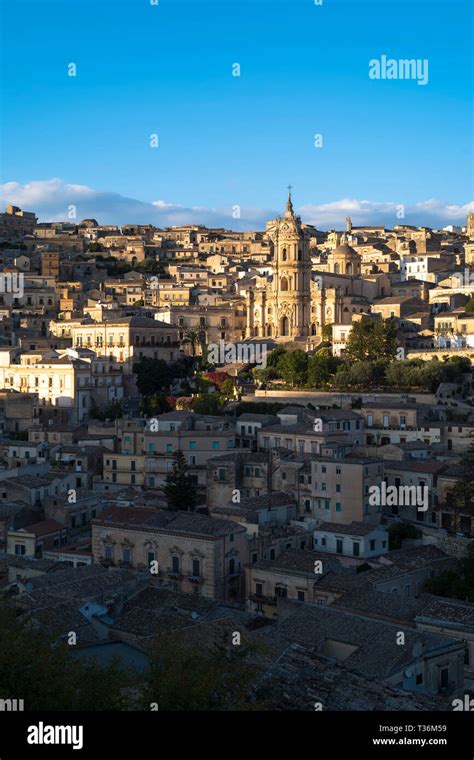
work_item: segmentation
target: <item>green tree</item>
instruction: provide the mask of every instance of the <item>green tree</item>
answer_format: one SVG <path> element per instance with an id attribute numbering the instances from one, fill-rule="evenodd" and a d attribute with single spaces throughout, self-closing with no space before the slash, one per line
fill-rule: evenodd
<path id="1" fill-rule="evenodd" d="M 309 357 L 307 367 L 307 382 L 306 384 L 308 388 L 318 388 L 324 386 L 329 383 L 337 368 L 341 361 L 333 357 L 330 350 L 325 348 L 318 351 L 313 355 Z"/>
<path id="2" fill-rule="evenodd" d="M 194 357 L 196 353 L 196 347 L 200 342 L 200 336 L 199 331 L 191 328 L 185 332 L 183 340 L 190 343 L 191 345 L 192 356 Z"/>
<path id="3" fill-rule="evenodd" d="M 136 375 L 137 386 L 141 395 L 153 395 L 161 391 L 168 390 L 171 382 L 174 376 L 171 369 L 163 359 L 157 359 L 146 358 L 133 365 L 133 370 Z"/>
<path id="4" fill-rule="evenodd" d="M 461 515 L 474 516 L 474 443 L 472 443 L 467 450 L 462 455 L 459 464 L 460 475 L 451 493 L 448 505 L 454 512 L 455 520 L 454 530 L 457 530 L 457 519 Z"/>
<path id="5" fill-rule="evenodd" d="M 244 644 L 234 647 L 231 642 L 231 632 L 223 633 L 221 637 L 205 647 L 201 644 L 196 651 L 196 641 L 184 632 L 171 632 L 159 630 L 154 645 L 151 664 L 146 679 L 147 684 L 144 695 L 144 708 L 149 708 L 150 703 L 156 702 L 162 711 L 234 711 L 259 709 L 248 699 L 257 681 L 261 669 L 256 663 L 255 653 L 257 647 Z"/>
<path id="6" fill-rule="evenodd" d="M 474 312 L 474 298 L 471 298 L 466 304 L 464 308 L 464 309 L 466 313 L 470 313 Z"/>
<path id="7" fill-rule="evenodd" d="M 173 466 L 171 471 L 166 477 L 166 483 L 163 490 L 168 500 L 168 508 L 172 510 L 185 510 L 190 511 L 194 510 L 197 502 L 196 493 L 196 487 L 192 482 L 188 474 L 188 469 L 183 452 L 178 450 L 173 453 Z"/>
<path id="8" fill-rule="evenodd" d="M 236 382 L 234 378 L 229 377 L 224 380 L 220 386 L 219 393 L 226 399 L 231 399 L 235 398 L 235 394 Z"/>
<path id="9" fill-rule="evenodd" d="M 302 349 L 294 349 L 296 350 L 286 352 L 279 357 L 278 364 L 278 372 L 285 381 L 293 387 L 302 387 L 306 384 L 307 378 L 308 360 L 308 356 Z"/>
<path id="10" fill-rule="evenodd" d="M 219 413 L 226 402 L 218 392 L 213 392 L 211 393 L 206 393 L 198 395 L 193 399 L 192 406 L 193 411 L 199 414 L 210 415 L 214 415 Z"/>
<path id="11" fill-rule="evenodd" d="M 328 323 L 323 326 L 322 333 L 322 337 L 323 341 L 328 342 L 332 342 L 332 333 L 333 323 Z"/>
<path id="12" fill-rule="evenodd" d="M 344 358 L 350 361 L 368 361 L 391 360 L 396 356 L 398 346 L 397 341 L 397 327 L 395 321 L 390 319 L 386 320 L 362 318 L 361 320 L 353 322 L 351 331 L 347 340 Z"/>
<path id="13" fill-rule="evenodd" d="M 421 536 L 420 531 L 413 524 L 402 522 L 398 522 L 390 525 L 388 529 L 389 539 L 389 549 L 393 550 L 401 548 L 403 540 L 410 539 L 415 539 Z"/>
<path id="14" fill-rule="evenodd" d="M 102 244 L 94 241 L 90 243 L 88 247 L 88 251 L 92 253 L 93 252 L 103 252 L 104 248 Z"/>
<path id="15" fill-rule="evenodd" d="M 116 661 L 104 668 L 93 660 L 85 660 L 73 657 L 69 646 L 64 643 L 59 643 L 56 635 L 46 633 L 31 623 L 26 614 L 17 617 L 17 611 L 2 601 L 0 608 L 0 691 L 2 699 L 24 698 L 26 711 L 81 711 L 124 710 L 131 704 L 127 689 L 132 685 L 128 672 L 121 669 Z"/>

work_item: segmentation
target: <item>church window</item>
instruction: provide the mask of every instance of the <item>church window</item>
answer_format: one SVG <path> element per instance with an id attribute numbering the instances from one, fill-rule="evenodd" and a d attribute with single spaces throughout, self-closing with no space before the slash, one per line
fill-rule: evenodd
<path id="1" fill-rule="evenodd" d="M 280 286 L 281 291 L 288 291 L 288 281 L 286 277 L 284 277 L 281 279 Z"/>
<path id="2" fill-rule="evenodd" d="M 302 251 L 300 250 L 298 250 L 298 261 L 301 261 L 302 259 Z"/>
<path id="3" fill-rule="evenodd" d="M 287 260 L 287 249 L 285 248 L 283 248 L 282 253 L 282 260 L 285 261 Z"/>

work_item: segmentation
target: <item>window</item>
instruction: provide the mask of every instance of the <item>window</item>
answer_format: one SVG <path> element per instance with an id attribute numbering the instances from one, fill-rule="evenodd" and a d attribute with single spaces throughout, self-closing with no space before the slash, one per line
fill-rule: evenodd
<path id="1" fill-rule="evenodd" d="M 325 509 L 328 510 L 330 509 L 330 502 L 329 500 L 325 500 Z"/>
<path id="2" fill-rule="evenodd" d="M 26 551 L 26 549 L 25 545 L 19 544 L 15 544 L 15 555 L 20 556 L 21 556 L 25 555 Z"/>
<path id="3" fill-rule="evenodd" d="M 220 446 L 219 441 L 214 441 L 213 440 L 212 445 L 213 450 L 216 450 L 220 448 Z"/>
<path id="4" fill-rule="evenodd" d="M 275 550 L 273 547 L 270 551 L 270 560 L 274 560 L 275 558 Z"/>
<path id="5" fill-rule="evenodd" d="M 196 442 L 194 441 L 190 441 L 189 444 L 189 449 L 194 450 L 192 449 L 196 449 Z"/>
<path id="6" fill-rule="evenodd" d="M 341 512 L 342 510 L 342 508 L 341 503 L 337 502 L 336 503 L 336 512 Z"/>
<path id="7" fill-rule="evenodd" d="M 150 568 L 151 563 L 155 561 L 155 552 L 151 550 L 150 549 L 147 553 L 147 563 Z"/>
<path id="8" fill-rule="evenodd" d="M 336 484 L 336 492 L 340 493 L 341 491 L 341 486 L 340 484 Z"/>
<path id="9" fill-rule="evenodd" d="M 341 468 L 340 466 L 336 466 L 336 475 L 340 475 L 341 473 Z"/>
<path id="10" fill-rule="evenodd" d="M 225 481 L 226 479 L 226 469 L 224 468 L 219 468 L 218 471 L 218 479 L 221 481 Z"/>
<path id="11" fill-rule="evenodd" d="M 423 674 L 417 674 L 416 677 L 416 685 L 421 685 L 423 682 Z"/>
<path id="12" fill-rule="evenodd" d="M 263 595 L 263 584 L 261 583 L 256 583 L 255 586 L 255 595 L 258 597 L 262 597 Z"/>
<path id="13" fill-rule="evenodd" d="M 360 544 L 357 542 L 353 542 L 353 556 L 358 557 L 360 556 Z"/>
<path id="14" fill-rule="evenodd" d="M 326 537 L 323 537 L 321 540 L 321 544 L 322 546 L 326 546 Z"/>
<path id="15" fill-rule="evenodd" d="M 336 551 L 338 554 L 342 554 L 343 552 L 343 540 L 341 539 L 337 539 L 336 542 Z"/>
<path id="16" fill-rule="evenodd" d="M 180 573 L 180 560 L 178 556 L 172 556 L 172 571 L 175 575 Z"/>
<path id="17" fill-rule="evenodd" d="M 200 560 L 196 559 L 193 559 L 192 564 L 192 574 L 195 578 L 200 576 Z"/>
<path id="18" fill-rule="evenodd" d="M 257 552 L 253 552 L 255 553 L 252 553 L 252 562 L 253 564 L 257 562 L 258 558 L 258 556 Z"/>
<path id="19" fill-rule="evenodd" d="M 124 546 L 123 551 L 123 563 L 126 564 L 130 564 L 131 560 L 131 552 L 129 548 Z"/>
<path id="20" fill-rule="evenodd" d="M 374 551 L 376 546 L 376 541 L 374 540 L 370 540 L 370 551 Z"/>
<path id="21" fill-rule="evenodd" d="M 275 586 L 275 596 L 279 598 L 287 598 L 287 590 L 285 587 L 279 586 Z"/>
<path id="22" fill-rule="evenodd" d="M 109 561 L 111 561 L 113 557 L 112 546 L 110 545 L 106 545 L 105 548 L 105 559 Z"/>
<path id="23" fill-rule="evenodd" d="M 235 561 L 233 558 L 229 560 L 229 574 L 232 575 L 235 573 Z"/>
<path id="24" fill-rule="evenodd" d="M 173 447 L 171 443 L 167 443 L 169 444 L 166 444 L 166 453 L 172 453 L 173 451 Z"/>
<path id="25" fill-rule="evenodd" d="M 298 601 L 300 601 L 304 602 L 305 600 L 305 592 L 301 590 L 298 590 L 297 595 Z"/>

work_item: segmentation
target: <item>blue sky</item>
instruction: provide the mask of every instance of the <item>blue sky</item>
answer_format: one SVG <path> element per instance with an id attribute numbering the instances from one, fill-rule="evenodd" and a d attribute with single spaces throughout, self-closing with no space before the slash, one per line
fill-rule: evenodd
<path id="1" fill-rule="evenodd" d="M 233 205 L 241 206 L 241 219 L 234 227 L 260 226 L 268 213 L 281 209 L 289 181 L 304 219 L 328 228 L 352 208 L 355 219 L 390 220 L 397 203 L 407 207 L 407 221 L 418 223 L 463 223 L 467 205 L 474 199 L 472 105 L 473 33 L 471 0 L 327 0 L 319 7 L 311 0 L 160 0 L 156 7 L 147 0 L 3 0 L 3 105 L 2 162 L 3 200 L 34 204 L 41 218 L 64 217 L 69 203 L 78 204 L 78 216 L 93 215 L 109 222 L 143 221 L 148 213 L 165 222 L 225 222 Z M 391 58 L 429 59 L 429 82 L 421 87 L 416 81 L 372 80 L 368 77 L 369 61 L 384 54 Z M 67 77 L 67 65 L 72 62 L 77 65 L 77 77 Z M 159 134 L 159 148 L 150 148 L 150 134 Z M 322 134 L 323 148 L 314 148 L 315 133 Z M 232 64 L 240 63 L 241 77 L 232 77 Z"/>

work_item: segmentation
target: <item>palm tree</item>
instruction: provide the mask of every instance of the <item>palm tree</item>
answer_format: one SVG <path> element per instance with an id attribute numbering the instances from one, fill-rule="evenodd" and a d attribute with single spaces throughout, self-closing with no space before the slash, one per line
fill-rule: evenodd
<path id="1" fill-rule="evenodd" d="M 191 343 L 192 355 L 195 358 L 196 349 L 196 345 L 199 341 L 200 337 L 199 332 L 191 328 L 186 331 L 183 340 Z"/>

